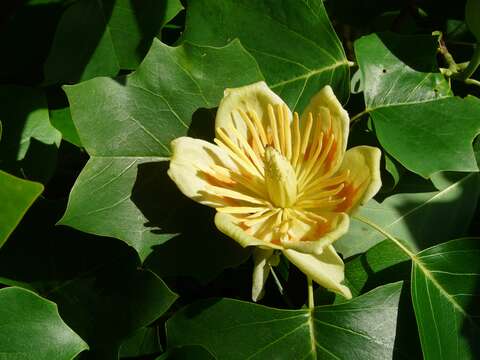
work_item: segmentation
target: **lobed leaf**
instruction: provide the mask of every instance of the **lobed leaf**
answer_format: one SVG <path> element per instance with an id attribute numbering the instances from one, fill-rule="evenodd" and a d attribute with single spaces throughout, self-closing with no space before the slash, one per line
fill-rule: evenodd
<path id="1" fill-rule="evenodd" d="M 277 2 L 266 0 L 256 1 L 244 0 L 232 2 L 217 0 L 197 0 L 188 2 L 188 10 L 183 40 L 206 46 L 224 46 L 233 39 L 238 38 L 249 52 L 254 56 L 269 86 L 294 110 L 301 111 L 308 103 L 311 97 L 327 84 L 331 85 L 338 97 L 345 102 L 348 97 L 349 91 L 349 66 L 342 46 L 329 20 L 322 1 L 283 1 L 280 6 Z"/>
<path id="2" fill-rule="evenodd" d="M 340 305 L 319 306 L 313 309 L 289 310 L 281 310 L 229 299 L 208 300 L 195 303 L 176 313 L 167 323 L 168 347 L 193 344 L 202 346 L 219 359 L 264 359 L 268 358 L 289 359 L 386 359 L 392 356 L 397 318 L 397 309 L 402 283 L 395 283 L 380 287 L 366 294 Z"/>

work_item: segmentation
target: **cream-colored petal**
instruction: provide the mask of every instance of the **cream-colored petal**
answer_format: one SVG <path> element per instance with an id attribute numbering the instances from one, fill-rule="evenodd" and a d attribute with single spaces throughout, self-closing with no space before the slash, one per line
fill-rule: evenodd
<path id="1" fill-rule="evenodd" d="M 243 247 L 254 246 L 258 246 L 264 249 L 277 249 L 281 251 L 282 247 L 266 241 L 257 238 L 246 233 L 246 232 L 238 223 L 238 219 L 231 215 L 224 213 L 218 212 L 215 216 L 215 224 L 218 229 L 223 233 L 236 241 Z"/>
<path id="2" fill-rule="evenodd" d="M 335 241 L 348 232 L 349 224 L 349 216 L 344 213 L 332 213 L 323 215 L 328 219 L 328 223 L 319 222 L 312 224 L 308 227 L 306 223 L 300 224 L 297 222 L 292 222 L 292 227 L 290 231 L 298 240 L 294 241 L 288 240 L 280 242 L 285 249 L 292 249 L 307 254 L 319 255 Z"/>
<path id="3" fill-rule="evenodd" d="M 381 180 L 380 168 L 381 152 L 378 148 L 367 146 L 358 146 L 348 150 L 345 154 L 343 162 L 340 169 L 340 172 L 347 169 L 351 172 L 345 184 L 344 190 L 338 195 L 346 197 L 346 201 L 340 205 L 339 210 L 351 213 L 355 211 L 359 206 L 364 204 L 374 196 L 378 192 L 382 185 Z"/>
<path id="4" fill-rule="evenodd" d="M 326 161 L 333 161 L 330 165 L 331 169 L 331 172 L 335 172 L 341 164 L 341 160 L 346 149 L 348 139 L 350 120 L 348 113 L 342 106 L 335 95 L 331 87 L 327 85 L 318 92 L 310 101 L 309 105 L 305 108 L 300 121 L 302 132 L 307 122 L 308 114 L 312 113 L 315 122 L 319 113 L 321 117 L 321 128 L 326 135 L 330 124 L 326 116 L 329 112 L 330 116 L 332 129 L 335 141 L 332 151 L 332 156 Z M 324 111 L 328 108 L 328 112 Z M 326 141 L 324 141 L 324 147 L 325 145 Z"/>
<path id="5" fill-rule="evenodd" d="M 237 167 L 224 150 L 208 142 L 198 139 L 187 137 L 180 137 L 171 142 L 172 155 L 168 172 L 169 176 L 176 184 L 183 194 L 192 199 L 205 205 L 215 207 L 228 205 L 221 196 L 217 196 L 208 180 L 209 179 L 207 173 L 212 171 L 212 167 L 217 166 L 221 166 L 230 169 L 234 171 L 238 171 Z"/>
<path id="6" fill-rule="evenodd" d="M 352 297 L 350 289 L 342 283 L 344 279 L 344 264 L 342 260 L 336 252 L 332 245 L 326 247 L 321 255 L 316 255 L 306 254 L 293 250 L 284 250 L 283 252 L 285 256 L 307 276 L 309 277 L 318 284 L 329 290 L 339 294 L 348 299 Z"/>
<path id="7" fill-rule="evenodd" d="M 243 111 L 244 113 L 255 112 L 258 117 L 265 130 L 269 123 L 268 105 L 285 105 L 284 101 L 269 88 L 265 82 L 261 81 L 243 87 L 226 89 L 224 92 L 224 96 L 219 105 L 217 112 L 215 124 L 216 132 L 220 128 L 226 129 L 227 132 L 234 141 L 238 143 L 229 130 L 231 126 L 235 127 L 240 134 L 246 139 L 249 139 L 249 135 L 247 125 L 238 111 Z"/>
<path id="8" fill-rule="evenodd" d="M 264 288 L 265 284 L 270 272 L 271 268 L 270 260 L 274 253 L 274 250 L 270 249 L 264 250 L 266 249 L 255 248 L 253 252 L 253 257 L 254 265 L 252 281 L 252 300 L 256 302 L 261 299 L 264 295 Z"/>

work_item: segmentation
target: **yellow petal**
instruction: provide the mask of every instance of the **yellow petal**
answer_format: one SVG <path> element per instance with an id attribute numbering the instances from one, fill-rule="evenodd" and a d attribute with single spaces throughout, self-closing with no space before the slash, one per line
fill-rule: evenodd
<path id="1" fill-rule="evenodd" d="M 342 192 L 338 195 L 347 198 L 342 204 L 340 204 L 338 210 L 350 213 L 356 210 L 359 206 L 364 204 L 374 196 L 378 192 L 381 187 L 381 181 L 380 166 L 381 152 L 377 147 L 363 146 L 358 146 L 348 150 L 345 154 L 340 170 L 340 172 L 347 169 L 350 171 L 350 177 L 345 181 L 345 186 Z"/>
<path id="2" fill-rule="evenodd" d="M 349 216 L 344 213 L 331 213 L 322 215 L 328 219 L 327 223 L 320 222 L 307 224 L 306 222 L 293 221 L 289 230 L 298 241 L 281 241 L 281 245 L 286 249 L 292 249 L 303 253 L 310 254 L 319 255 L 335 241 L 348 232 L 349 224 Z"/>
<path id="3" fill-rule="evenodd" d="M 183 194 L 192 199 L 205 205 L 215 207 L 227 205 L 225 199 L 220 196 L 216 195 L 208 176 L 214 166 L 219 166 L 236 171 L 237 169 L 236 165 L 222 149 L 208 142 L 202 140 L 185 137 L 181 137 L 171 141 L 172 155 L 168 175 L 176 184 Z M 221 179 L 220 179 L 216 185 L 221 185 Z"/>
<path id="4" fill-rule="evenodd" d="M 254 246 L 258 246 L 264 249 L 277 249 L 281 250 L 282 247 L 266 241 L 257 238 L 253 236 L 248 234 L 238 223 L 238 219 L 231 215 L 224 213 L 218 212 L 215 216 L 215 224 L 218 229 L 223 233 L 236 241 L 243 247 Z"/>
<path id="5" fill-rule="evenodd" d="M 317 115 L 320 115 L 321 129 L 327 136 L 330 125 L 332 130 L 334 142 L 331 148 L 331 155 L 325 160 L 330 172 L 335 172 L 341 164 L 341 160 L 346 149 L 348 138 L 350 118 L 348 114 L 344 109 L 336 97 L 331 87 L 327 85 L 318 92 L 311 100 L 309 104 L 304 110 L 302 115 L 300 124 L 303 132 L 303 128 L 308 122 L 309 114 L 312 114 L 314 121 L 318 119 Z M 326 138 L 324 143 L 327 143 Z"/>
<path id="6" fill-rule="evenodd" d="M 344 265 L 342 260 L 338 255 L 332 245 L 326 247 L 321 255 L 306 254 L 293 250 L 284 250 L 283 252 L 285 256 L 307 276 L 320 285 L 331 291 L 332 291 L 341 295 L 348 299 L 352 297 L 350 290 L 347 286 L 341 284 L 344 279 Z"/>
<path id="7" fill-rule="evenodd" d="M 238 143 L 236 138 L 229 129 L 233 127 L 246 139 L 249 139 L 249 134 L 248 127 L 244 119 L 239 112 L 243 111 L 246 115 L 254 111 L 265 131 L 269 123 L 268 106 L 285 105 L 284 101 L 270 89 L 264 81 L 251 84 L 243 87 L 227 89 L 224 92 L 224 97 L 221 101 L 217 112 L 215 124 L 215 129 L 224 129 L 234 141 Z"/>
<path id="8" fill-rule="evenodd" d="M 270 260 L 274 253 L 274 251 L 270 249 L 267 250 L 256 248 L 253 253 L 254 268 L 253 272 L 252 283 L 252 300 L 256 302 L 261 299 L 264 295 L 264 289 L 265 283 L 269 275 L 271 268 Z"/>

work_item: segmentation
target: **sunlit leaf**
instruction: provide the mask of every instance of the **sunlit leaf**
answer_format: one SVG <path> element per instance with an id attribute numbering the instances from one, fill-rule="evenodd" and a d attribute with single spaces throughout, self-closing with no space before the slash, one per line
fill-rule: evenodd
<path id="1" fill-rule="evenodd" d="M 453 182 L 442 190 L 435 192 L 397 194 L 387 198 L 382 203 L 372 200 L 359 210 L 360 215 L 373 221 L 395 236 L 405 241 L 414 249 L 420 250 L 450 239 L 465 235 L 468 229 L 476 208 L 477 200 L 480 193 L 480 177 L 478 173 L 471 173 Z M 335 243 L 336 248 L 346 257 L 363 252 L 386 238 L 362 222 L 352 219 L 349 232 Z"/>
<path id="2" fill-rule="evenodd" d="M 81 352 L 88 349 L 88 345 L 62 321 L 55 304 L 27 290 L 19 288 L 5 288 L 0 290 L 0 359 L 45 360 L 72 360 Z"/>
<path id="3" fill-rule="evenodd" d="M 187 44 L 174 48 L 155 40 L 149 53 L 137 71 L 122 79 L 98 78 L 66 88 L 74 122 L 82 142 L 91 158 L 79 177 L 71 193 L 67 210 L 61 223 L 91 233 L 119 238 L 135 248 L 144 259 L 152 250 L 152 246 L 160 244 L 171 238 L 178 230 L 170 221 L 178 207 L 186 203 L 166 174 L 168 165 L 166 156 L 170 155 L 169 142 L 179 136 L 186 135 L 196 109 L 216 107 L 222 96 L 224 88 L 240 86 L 262 79 L 256 63 L 237 41 L 222 48 L 200 47 Z M 214 127 L 210 122 L 203 125 Z"/>
<path id="4" fill-rule="evenodd" d="M 425 359 L 476 359 L 480 353 L 480 348 L 478 340 L 480 336 L 480 313 L 478 305 L 478 299 L 480 295 L 479 281 L 480 277 L 480 238 L 465 238 L 447 242 L 425 250 L 416 255 L 417 261 L 413 262 L 412 285 L 412 296 L 424 355 Z"/>
<path id="5" fill-rule="evenodd" d="M 237 37 L 249 52 L 255 57 L 270 87 L 284 99 L 291 109 L 302 110 L 313 95 L 326 85 L 330 84 L 338 97 L 344 101 L 349 97 L 349 67 L 343 48 L 328 18 L 322 0 L 307 1 L 284 0 L 281 4 L 265 0 L 254 1 L 246 0 L 238 1 L 202 0 L 188 2 L 186 29 L 183 39 L 200 45 L 223 46 Z"/>
<path id="6" fill-rule="evenodd" d="M 28 209 L 39 195 L 43 192 L 43 186 L 39 183 L 33 182 L 21 179 L 0 170 L 0 247 L 1 247 L 18 224 Z"/>
<path id="7" fill-rule="evenodd" d="M 401 37 L 397 35 L 372 34 L 355 41 L 355 49 L 365 89 L 364 93 L 366 108 L 373 120 L 378 138 L 383 147 L 397 160 L 408 169 L 425 177 L 439 171 L 478 171 L 471 143 L 480 130 L 478 115 L 480 108 L 480 100 L 471 96 L 464 99 L 452 97 L 447 80 L 440 73 L 435 71 L 434 63 L 436 48 L 434 37 Z M 410 49 L 413 44 L 422 52 L 411 53 Z"/>
<path id="8" fill-rule="evenodd" d="M 168 346 L 175 346 L 193 344 L 201 345 L 219 359 L 268 359 L 272 358 L 285 359 L 388 359 L 392 356 L 397 318 L 397 310 L 401 287 L 401 282 L 383 286 L 343 304 L 316 307 L 313 311 L 308 309 L 294 310 L 281 310 L 229 299 L 223 299 L 200 301 L 176 313 L 167 323 Z"/>

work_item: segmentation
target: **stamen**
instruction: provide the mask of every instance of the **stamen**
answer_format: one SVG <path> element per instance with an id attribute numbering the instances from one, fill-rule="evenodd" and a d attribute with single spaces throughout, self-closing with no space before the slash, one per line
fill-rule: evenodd
<path id="1" fill-rule="evenodd" d="M 317 223 L 319 220 L 325 223 L 329 222 L 327 221 L 329 220 L 319 215 L 309 211 L 293 209 L 293 211 L 297 219 L 297 220 L 313 224 Z"/>
<path id="2" fill-rule="evenodd" d="M 303 179 L 300 186 L 303 187 L 307 185 L 309 181 L 315 177 L 319 172 L 322 168 L 323 164 L 325 161 L 335 140 L 334 134 L 333 133 L 329 133 L 328 143 L 327 144 L 322 153 L 318 159 L 315 164 L 314 171 L 309 174 L 310 175 Z"/>
<path id="3" fill-rule="evenodd" d="M 346 200 L 346 196 L 341 198 L 326 198 L 314 200 L 305 200 L 300 203 L 295 205 L 303 209 L 307 209 L 326 208 L 331 206 L 335 206 L 341 203 Z"/>
<path id="4" fill-rule="evenodd" d="M 299 181 L 300 187 L 304 180 L 310 173 L 310 172 L 316 163 L 316 161 L 322 149 L 324 133 L 321 130 L 321 120 L 320 116 L 317 116 L 316 126 L 314 134 L 311 145 L 315 149 L 311 149 L 311 154 L 306 163 L 304 169 L 301 173 L 299 177 Z"/>
<path id="5" fill-rule="evenodd" d="M 281 209 L 276 209 L 274 210 L 268 210 L 267 213 L 263 214 L 262 216 L 256 217 L 256 218 L 243 221 L 244 224 L 248 226 L 252 226 L 261 222 L 265 221 L 271 217 L 277 214 L 280 210 Z"/>
<path id="6" fill-rule="evenodd" d="M 246 214 L 258 212 L 267 208 L 263 207 L 251 207 L 231 206 L 226 206 L 224 207 L 220 207 L 216 208 L 217 211 L 222 213 L 237 214 Z"/>
<path id="7" fill-rule="evenodd" d="M 315 188 L 321 189 L 327 187 L 335 185 L 338 183 L 344 182 L 345 180 L 349 178 L 350 173 L 349 169 L 344 170 L 340 175 L 330 178 L 321 177 L 310 183 L 306 186 L 304 186 L 304 187 L 298 196 L 302 196 L 306 194 L 311 190 Z"/>
<path id="8" fill-rule="evenodd" d="M 312 196 L 305 197 L 305 199 L 297 201 L 296 206 L 298 207 L 302 207 L 305 202 L 316 201 L 323 199 L 330 198 L 328 197 L 334 196 L 341 192 L 345 185 L 343 182 L 336 187 L 334 189 L 322 191 Z"/>
<path id="9" fill-rule="evenodd" d="M 263 178 L 263 175 L 259 171 L 252 163 L 251 161 L 245 154 L 228 136 L 223 129 L 219 128 L 218 127 L 217 132 L 222 139 L 215 138 L 214 141 L 216 144 L 228 151 L 229 155 L 239 163 L 244 169 L 253 174 L 256 174 Z"/>
<path id="10" fill-rule="evenodd" d="M 256 146 L 260 151 L 260 155 L 263 156 L 264 152 L 264 146 L 261 141 L 260 138 L 258 128 L 257 130 L 247 114 L 244 111 L 240 110 L 238 111 L 245 122 L 247 126 L 247 127 L 251 134 L 254 142 L 255 142 Z"/>
<path id="11" fill-rule="evenodd" d="M 264 175 L 264 168 L 263 163 L 258 157 L 246 140 L 238 131 L 237 129 L 232 126 L 231 129 L 239 142 L 241 143 L 243 147 L 250 157 L 251 161 L 253 162 L 260 174 Z"/>
<path id="12" fill-rule="evenodd" d="M 281 152 L 280 143 L 278 133 L 277 123 L 276 119 L 272 105 L 268 104 L 268 112 L 270 121 L 270 125 L 274 144 L 273 144 L 275 149 L 280 152 Z"/>
<path id="13" fill-rule="evenodd" d="M 286 154 L 286 149 L 285 128 L 286 123 L 285 125 L 284 113 L 282 107 L 279 103 L 276 107 L 277 113 L 277 122 L 279 137 L 279 141 L 281 150 L 281 154 L 284 155 Z"/>
<path id="14" fill-rule="evenodd" d="M 261 199 L 251 196 L 245 194 L 237 191 L 225 188 L 212 185 L 209 186 L 210 190 L 217 196 L 221 196 L 230 198 L 238 200 L 242 200 L 253 204 L 257 204 L 265 206 L 269 206 L 269 202 L 265 200 Z"/>
<path id="15" fill-rule="evenodd" d="M 288 107 L 284 104 L 283 106 L 283 110 L 284 116 L 283 116 L 285 124 L 284 123 L 285 137 L 285 154 L 286 158 L 290 161 L 292 156 L 292 148 L 291 129 L 290 125 L 291 127 L 289 116 L 289 111 Z"/>
<path id="16" fill-rule="evenodd" d="M 258 130 L 259 135 L 262 142 L 263 146 L 264 147 L 268 145 L 268 142 L 267 135 L 266 135 L 264 127 L 255 111 L 251 110 L 248 111 L 251 118 L 252 118 L 257 130 Z"/>
<path id="17" fill-rule="evenodd" d="M 291 162 L 293 167 L 296 168 L 296 166 L 298 159 L 300 151 L 301 141 L 300 136 L 299 117 L 297 112 L 295 112 L 293 116 L 293 142 L 292 140 L 293 152 Z"/>
<path id="18" fill-rule="evenodd" d="M 243 190 L 253 192 L 263 198 L 269 198 L 264 185 L 264 182 L 260 182 L 255 178 L 250 178 L 245 176 L 240 173 L 235 172 L 231 170 L 215 164 L 211 166 L 212 171 L 209 173 L 221 174 L 221 176 L 227 177 L 231 179 L 232 181 L 243 187 Z"/>
<path id="19" fill-rule="evenodd" d="M 301 148 L 299 156 L 299 160 L 296 164 L 296 168 L 295 168 L 297 176 L 299 175 L 299 172 L 304 159 L 309 140 L 311 130 L 313 123 L 313 117 L 311 113 L 308 114 L 308 115 L 306 127 L 304 129 Z"/>

